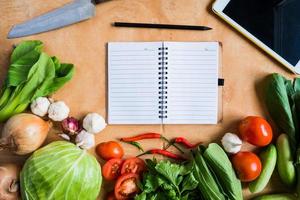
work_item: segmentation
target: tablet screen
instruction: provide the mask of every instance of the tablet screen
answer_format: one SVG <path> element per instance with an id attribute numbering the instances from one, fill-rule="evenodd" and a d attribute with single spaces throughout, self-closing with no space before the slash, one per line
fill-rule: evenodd
<path id="1" fill-rule="evenodd" d="M 232 19 L 266 45 L 272 49 L 291 64 L 295 67 L 300 59 L 300 0 L 231 0 L 225 8 L 223 12 Z"/>

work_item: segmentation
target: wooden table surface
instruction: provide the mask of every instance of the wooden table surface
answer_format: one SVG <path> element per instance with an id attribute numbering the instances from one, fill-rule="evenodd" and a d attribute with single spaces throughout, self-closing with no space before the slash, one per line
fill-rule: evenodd
<path id="1" fill-rule="evenodd" d="M 139 125 L 117 126 L 110 125 L 103 131 L 97 135 L 97 143 L 104 141 L 117 139 L 122 136 L 128 136 L 148 131 L 161 132 L 168 137 L 183 135 L 193 141 L 203 141 L 207 143 L 219 140 L 224 133 L 229 131 L 236 132 L 237 122 L 247 115 L 258 115 L 268 117 L 261 100 L 261 91 L 259 85 L 262 79 L 268 74 L 274 72 L 281 73 L 292 78 L 292 74 L 254 45 L 214 15 L 211 10 L 212 0 L 114 0 L 97 6 L 97 13 L 95 17 L 84 22 L 57 30 L 23 38 L 8 40 L 6 36 L 12 25 L 22 22 L 70 2 L 66 0 L 0 0 L 0 80 L 2 84 L 6 74 L 13 45 L 23 40 L 31 40 L 35 39 L 42 40 L 45 45 L 45 51 L 52 55 L 56 55 L 61 61 L 74 63 L 76 67 L 76 74 L 72 81 L 52 97 L 67 102 L 71 109 L 71 115 L 79 118 L 90 112 L 97 112 L 104 116 L 107 116 L 107 86 L 106 43 L 112 41 L 221 41 L 223 46 L 222 59 L 222 68 L 225 85 L 223 89 L 223 120 L 217 125 Z M 115 21 L 163 23 L 202 25 L 210 26 L 214 29 L 210 31 L 161 30 L 151 29 L 117 28 L 110 25 Z M 0 156 L 0 161 L 9 161 L 22 162 L 25 158 L 12 155 L 4 151 Z M 266 192 L 275 190 L 279 192 L 284 190 L 275 175 Z M 136 155 L 136 150 L 130 146 L 122 145 L 126 150 L 127 156 Z M 160 147 L 161 143 L 156 141 L 147 141 L 142 145 Z M 245 200 L 252 196 L 245 188 Z M 103 190 L 112 189 L 106 183 Z M 243 149 L 253 148 L 246 144 Z"/>

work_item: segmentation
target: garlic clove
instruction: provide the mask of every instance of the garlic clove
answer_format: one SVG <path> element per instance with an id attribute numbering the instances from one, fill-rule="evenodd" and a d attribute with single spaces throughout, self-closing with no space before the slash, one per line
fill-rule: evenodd
<path id="1" fill-rule="evenodd" d="M 100 115 L 96 113 L 90 113 L 84 118 L 83 123 L 83 128 L 90 133 L 96 134 L 97 133 L 103 130 L 107 125 L 103 117 Z"/>
<path id="2" fill-rule="evenodd" d="M 46 97 L 39 97 L 33 101 L 30 106 L 31 110 L 32 113 L 41 117 L 43 117 L 48 113 L 49 105 L 50 107 L 50 102 L 48 98 Z"/>
<path id="3" fill-rule="evenodd" d="M 76 136 L 75 141 L 76 145 L 81 148 L 84 149 L 89 149 L 95 146 L 95 138 L 94 134 L 92 134 L 84 130 L 83 130 Z"/>
<path id="4" fill-rule="evenodd" d="M 242 144 L 242 140 L 235 134 L 231 133 L 226 133 L 223 137 L 221 141 L 222 144 L 226 152 L 236 154 L 234 153 L 238 153 L 241 149 Z"/>
<path id="5" fill-rule="evenodd" d="M 48 117 L 54 121 L 61 121 L 67 118 L 69 114 L 70 110 L 68 106 L 62 101 L 59 101 L 52 103 L 49 108 L 48 113 Z"/>

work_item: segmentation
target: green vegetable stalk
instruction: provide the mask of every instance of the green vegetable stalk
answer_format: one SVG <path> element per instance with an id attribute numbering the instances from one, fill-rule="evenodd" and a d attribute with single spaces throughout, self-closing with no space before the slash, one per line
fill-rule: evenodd
<path id="1" fill-rule="evenodd" d="M 237 177 L 230 161 L 228 157 L 224 151 L 219 145 L 215 143 L 211 143 L 206 150 L 205 150 L 203 155 L 206 161 L 215 173 L 225 194 L 227 195 L 229 199 L 239 200 L 243 199 L 241 182 L 240 181 Z"/>
<path id="2" fill-rule="evenodd" d="M 202 195 L 203 199 L 208 200 L 214 199 L 215 200 L 225 200 L 226 198 L 222 191 L 221 192 L 222 188 L 219 187 L 218 181 L 213 175 L 214 172 L 210 169 L 203 156 L 203 151 L 200 146 L 199 148 L 195 153 L 194 157 L 195 163 L 195 168 L 194 175 L 198 181 L 198 188 Z"/>
<path id="3" fill-rule="evenodd" d="M 38 97 L 50 95 L 62 87 L 67 82 L 72 79 L 74 72 L 74 66 L 71 64 L 60 63 L 56 57 L 49 57 L 46 53 L 42 52 L 43 44 L 41 41 L 23 41 L 14 50 L 11 56 L 9 69 L 8 70 L 8 74 L 1 93 L 0 102 L 0 122 L 6 121 L 10 117 L 15 114 L 23 112 L 33 100 Z"/>

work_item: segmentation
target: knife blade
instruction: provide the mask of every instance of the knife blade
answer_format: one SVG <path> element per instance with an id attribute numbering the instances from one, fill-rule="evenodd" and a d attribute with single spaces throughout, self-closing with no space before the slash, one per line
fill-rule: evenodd
<path id="1" fill-rule="evenodd" d="M 76 0 L 63 6 L 59 8 L 22 23 L 13 26 L 8 34 L 7 38 L 11 39 L 40 33 L 61 28 L 75 23 L 89 19 L 94 16 L 96 11 L 95 4 L 101 3 L 107 0 Z"/>

